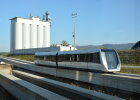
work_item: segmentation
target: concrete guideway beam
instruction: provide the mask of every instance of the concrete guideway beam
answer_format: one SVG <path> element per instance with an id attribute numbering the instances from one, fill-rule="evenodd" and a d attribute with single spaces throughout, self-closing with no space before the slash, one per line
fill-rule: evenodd
<path id="1" fill-rule="evenodd" d="M 26 81 L 22 80 L 21 79 L 16 77 L 12 75 L 7 74 L 0 72 L 0 85 L 5 88 L 5 89 L 19 100 L 56 100 L 57 97 L 57 100 L 69 100 L 69 99 L 59 95 L 47 90 L 33 84 Z"/>
<path id="2" fill-rule="evenodd" d="M 56 74 L 57 74 L 58 77 L 68 78 L 69 79 L 73 79 L 79 81 L 85 82 L 93 84 L 96 84 L 102 86 L 109 87 L 122 90 L 130 92 L 140 93 L 140 77 L 136 77 L 128 76 L 120 75 L 112 74 L 98 73 L 86 72 L 78 71 L 70 70 L 58 69 Z"/>
<path id="3" fill-rule="evenodd" d="M 69 98 L 73 100 L 78 100 L 76 99 L 85 100 L 107 100 L 105 99 L 110 100 L 124 100 L 118 97 L 113 96 L 98 92 L 91 90 L 86 89 L 79 87 L 71 85 L 57 81 L 49 79 L 36 75 L 25 72 L 20 71 L 16 70 L 11 71 L 14 73 L 12 74 L 20 78 L 25 79 L 28 81 L 34 80 L 31 82 L 35 83 L 39 84 L 38 85 L 46 87 L 49 86 L 48 88 L 50 87 L 54 87 L 50 89 L 52 90 L 53 89 L 55 90 L 52 92 L 56 92 L 59 88 L 59 92 L 63 92 L 61 93 L 60 94 Z"/>

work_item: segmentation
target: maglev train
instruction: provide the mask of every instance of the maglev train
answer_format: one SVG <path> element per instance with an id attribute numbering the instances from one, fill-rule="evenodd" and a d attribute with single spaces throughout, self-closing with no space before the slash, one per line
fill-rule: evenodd
<path id="1" fill-rule="evenodd" d="M 120 71 L 121 67 L 121 63 L 118 55 L 116 51 L 112 49 L 92 49 L 88 50 L 81 50 L 69 51 L 51 52 L 39 52 L 35 53 L 35 64 L 40 65 L 44 65 L 50 67 L 62 68 L 73 69 L 79 70 L 92 71 L 110 72 L 113 72 Z"/>

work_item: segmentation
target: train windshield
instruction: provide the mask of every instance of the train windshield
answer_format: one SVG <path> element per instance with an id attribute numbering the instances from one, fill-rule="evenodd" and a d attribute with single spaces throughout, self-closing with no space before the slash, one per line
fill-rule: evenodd
<path id="1" fill-rule="evenodd" d="M 107 61 L 108 69 L 116 69 L 118 64 L 119 64 L 118 58 L 116 52 L 113 50 L 103 50 L 101 51 L 105 52 L 106 59 Z"/>

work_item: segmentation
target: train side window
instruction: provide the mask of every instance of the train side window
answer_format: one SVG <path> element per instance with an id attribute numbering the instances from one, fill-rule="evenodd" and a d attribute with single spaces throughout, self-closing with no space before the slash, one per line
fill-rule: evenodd
<path id="1" fill-rule="evenodd" d="M 93 62 L 96 63 L 100 63 L 98 64 L 102 63 L 100 61 L 100 54 L 98 53 L 93 53 Z"/>
<path id="2" fill-rule="evenodd" d="M 51 56 L 48 56 L 48 61 L 51 61 L 52 60 Z"/>
<path id="3" fill-rule="evenodd" d="M 58 58 L 58 62 L 62 62 L 65 61 L 65 56 L 63 55 L 59 55 Z"/>
<path id="4" fill-rule="evenodd" d="M 58 57 L 58 62 L 61 62 L 62 60 L 62 56 L 60 54 Z"/>
<path id="5" fill-rule="evenodd" d="M 76 61 L 79 62 L 79 55 L 78 54 L 74 55 L 76 56 Z"/>
<path id="6" fill-rule="evenodd" d="M 93 62 L 93 54 L 88 54 L 88 62 Z"/>
<path id="7" fill-rule="evenodd" d="M 71 58 L 72 62 L 78 62 L 79 60 L 79 55 L 78 54 L 75 54 L 71 55 L 72 60 Z"/>
<path id="8" fill-rule="evenodd" d="M 79 56 L 78 61 L 81 62 L 87 62 L 88 61 L 87 56 L 87 54 L 79 54 L 78 58 Z"/>
<path id="9" fill-rule="evenodd" d="M 49 61 L 52 61 L 52 57 L 50 55 L 49 57 Z"/>
<path id="10" fill-rule="evenodd" d="M 46 61 L 49 61 L 49 56 L 46 56 Z"/>
<path id="11" fill-rule="evenodd" d="M 44 60 L 47 61 L 49 61 L 48 56 L 44 56 Z"/>
<path id="12" fill-rule="evenodd" d="M 99 63 L 100 64 L 101 63 L 100 60 L 100 54 L 98 53 L 91 53 L 93 54 L 88 54 L 88 62 Z"/>
<path id="13" fill-rule="evenodd" d="M 55 56 L 50 56 L 50 61 L 55 62 Z"/>
<path id="14" fill-rule="evenodd" d="M 46 61 L 46 57 L 45 55 L 43 60 Z"/>
<path id="15" fill-rule="evenodd" d="M 54 56 L 53 55 L 51 61 L 56 62 L 56 57 Z"/>
<path id="16" fill-rule="evenodd" d="M 75 62 L 75 55 L 71 55 L 71 59 L 72 57 L 71 61 L 74 62 Z"/>
<path id="17" fill-rule="evenodd" d="M 68 54 L 66 55 L 65 56 L 65 61 L 70 62 L 71 60 L 71 56 L 72 55 Z"/>
<path id="18" fill-rule="evenodd" d="M 49 56 L 46 56 L 46 61 L 49 61 Z"/>

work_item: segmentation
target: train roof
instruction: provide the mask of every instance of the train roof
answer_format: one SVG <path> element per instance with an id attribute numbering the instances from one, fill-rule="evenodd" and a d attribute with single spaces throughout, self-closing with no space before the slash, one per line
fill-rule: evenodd
<path id="1" fill-rule="evenodd" d="M 52 55 L 56 55 L 58 53 L 56 52 L 37 52 L 36 51 L 35 56 L 41 56 Z"/>
<path id="2" fill-rule="evenodd" d="M 81 54 L 90 53 L 94 53 L 102 51 L 114 51 L 114 49 L 90 49 L 86 50 L 81 50 L 67 51 L 62 51 L 56 52 L 58 51 L 52 52 L 37 52 L 36 51 L 35 56 L 44 56 L 51 55 L 49 56 L 53 55 L 51 56 L 58 54 L 59 55 L 72 54 Z"/>
<path id="3" fill-rule="evenodd" d="M 58 55 L 71 54 L 80 54 L 91 53 L 100 52 L 102 50 L 100 49 L 90 49 L 88 50 L 78 50 L 70 51 L 66 51 L 52 52 L 39 52 L 35 53 L 36 56 L 40 56 L 51 55 L 56 55 L 58 52 Z"/>
<path id="4" fill-rule="evenodd" d="M 101 49 L 91 49 L 87 50 L 81 50 L 69 51 L 58 52 L 58 55 L 71 54 L 80 54 L 91 53 L 100 52 Z"/>

